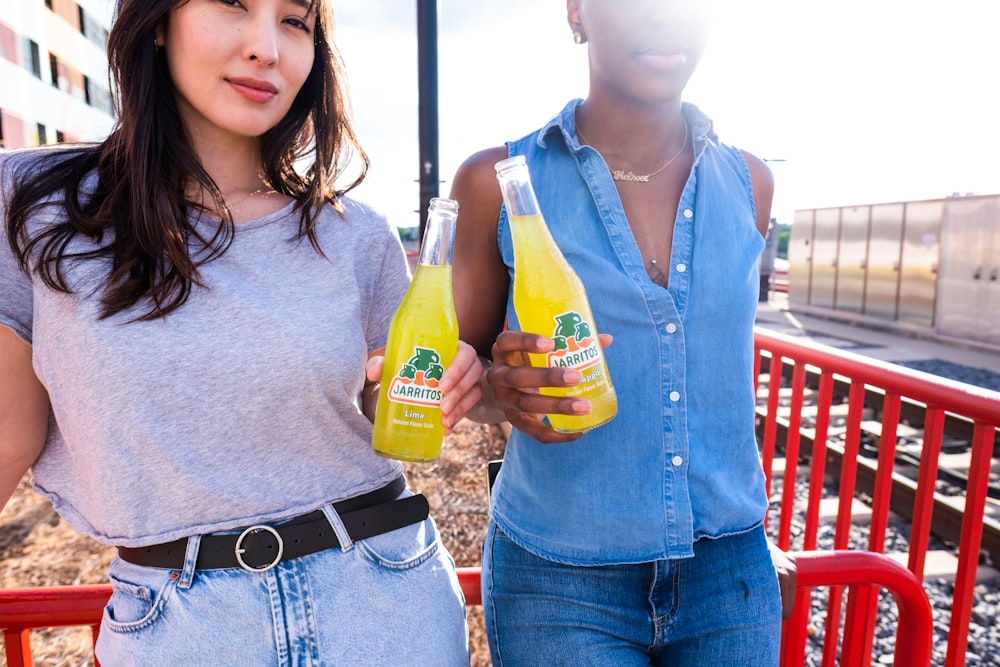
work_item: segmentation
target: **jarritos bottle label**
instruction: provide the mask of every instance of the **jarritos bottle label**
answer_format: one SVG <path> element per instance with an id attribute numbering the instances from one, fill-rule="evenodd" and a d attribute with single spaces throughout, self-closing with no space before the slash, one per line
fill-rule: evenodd
<path id="1" fill-rule="evenodd" d="M 581 314 L 575 311 L 570 311 L 554 317 L 556 324 L 552 337 L 555 343 L 554 349 L 546 355 L 546 364 L 550 367 L 559 367 L 574 368 L 581 371 L 600 363 L 602 358 L 601 349 L 597 336 L 593 332 L 591 324 L 584 319 Z"/>
<path id="2" fill-rule="evenodd" d="M 436 349 L 415 346 L 413 355 L 404 363 L 391 380 L 387 395 L 389 400 L 399 403 L 419 406 L 438 407 L 441 401 L 442 393 L 438 386 L 445 369 L 441 362 L 441 356 Z"/>

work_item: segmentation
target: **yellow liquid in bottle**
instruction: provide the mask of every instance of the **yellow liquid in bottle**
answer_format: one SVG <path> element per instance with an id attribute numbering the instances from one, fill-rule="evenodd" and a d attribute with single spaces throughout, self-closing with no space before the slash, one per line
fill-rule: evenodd
<path id="1" fill-rule="evenodd" d="M 431 461 L 439 456 L 444 434 L 441 421 L 439 381 L 444 371 L 453 361 L 458 347 L 458 326 L 452 294 L 452 269 L 450 265 L 418 265 L 407 293 L 393 317 L 390 327 L 373 433 L 373 448 L 380 456 L 408 461 Z"/>
<path id="2" fill-rule="evenodd" d="M 583 398 L 592 401 L 592 411 L 586 415 L 548 414 L 549 422 L 556 431 L 568 433 L 592 429 L 609 421 L 617 414 L 617 401 L 583 284 L 561 254 L 552 239 L 541 215 L 509 217 L 515 253 L 513 300 L 521 330 L 551 337 L 557 342 L 555 350 L 545 355 L 530 355 L 532 365 L 538 367 L 572 367 L 580 371 L 584 378 L 579 385 L 566 388 L 540 388 L 542 394 Z"/>

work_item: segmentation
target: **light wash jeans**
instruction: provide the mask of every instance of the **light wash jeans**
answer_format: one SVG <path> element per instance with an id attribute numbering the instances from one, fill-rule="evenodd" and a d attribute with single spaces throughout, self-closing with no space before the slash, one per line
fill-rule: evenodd
<path id="1" fill-rule="evenodd" d="M 485 621 L 494 667 L 571 666 L 771 667 L 778 665 L 781 628 L 781 609 L 778 583 L 763 528 L 714 540 L 700 539 L 694 546 L 695 557 L 639 564 L 604 566 L 571 566 L 539 558 L 515 544 L 491 521 L 484 548 L 483 591 Z"/>
<path id="2" fill-rule="evenodd" d="M 345 548 L 331 549 L 281 563 L 266 573 L 249 573 L 241 569 L 193 570 L 196 548 L 190 545 L 183 571 L 145 567 L 115 559 L 108 572 L 114 591 L 105 611 L 95 653 L 104 667 L 132 665 L 195 666 L 297 666 L 344 665 L 351 666 L 469 666 L 469 652 L 464 600 L 455 574 L 453 560 L 441 542 L 433 519 L 351 544 L 331 506 L 324 509 Z"/>

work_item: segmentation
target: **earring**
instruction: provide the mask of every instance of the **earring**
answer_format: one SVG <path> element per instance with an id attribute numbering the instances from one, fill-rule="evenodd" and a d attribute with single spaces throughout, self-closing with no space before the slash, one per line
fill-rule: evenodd
<path id="1" fill-rule="evenodd" d="M 586 38 L 581 31 L 573 31 L 573 38 L 574 42 L 578 45 L 582 44 L 586 42 Z"/>

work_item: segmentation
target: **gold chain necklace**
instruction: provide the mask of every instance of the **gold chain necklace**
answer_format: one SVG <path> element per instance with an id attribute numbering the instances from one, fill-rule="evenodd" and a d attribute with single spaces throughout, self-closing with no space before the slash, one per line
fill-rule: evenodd
<path id="1" fill-rule="evenodd" d="M 681 148 L 669 159 L 660 167 L 651 173 L 643 175 L 637 174 L 630 170 L 627 172 L 621 169 L 611 169 L 612 176 L 614 181 L 637 182 L 647 183 L 650 178 L 659 174 L 677 159 L 683 153 L 687 146 L 689 130 L 686 120 L 682 115 L 682 121 L 684 124 L 684 139 Z M 589 145 L 591 145 L 577 126 L 576 131 L 580 140 Z"/>
<path id="2" fill-rule="evenodd" d="M 268 188 L 261 188 L 247 194 L 234 203 L 226 205 L 231 210 L 235 210 L 242 204 L 251 198 L 261 193 L 265 193 L 265 198 L 277 192 L 275 190 Z"/>

